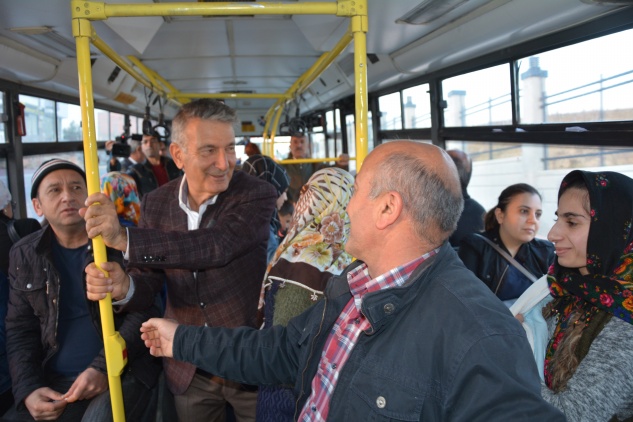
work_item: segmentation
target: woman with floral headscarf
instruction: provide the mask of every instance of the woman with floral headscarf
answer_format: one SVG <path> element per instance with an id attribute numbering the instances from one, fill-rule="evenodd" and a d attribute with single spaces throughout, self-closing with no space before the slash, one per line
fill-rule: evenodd
<path id="1" fill-rule="evenodd" d="M 316 171 L 302 188 L 288 232 L 269 265 L 264 280 L 265 303 L 260 304 L 264 309 L 265 328 L 275 325 L 286 325 L 291 318 L 299 314 L 323 297 L 323 292 L 330 277 L 340 274 L 352 261 L 352 257 L 343 250 L 349 233 L 349 220 L 345 209 L 351 197 L 354 178 L 344 170 L 334 167 Z M 292 388 L 260 386 L 258 400 L 257 421 L 293 421 L 295 409 L 295 398 Z"/>
<path id="2" fill-rule="evenodd" d="M 120 224 L 124 227 L 134 227 L 138 225 L 140 214 L 140 201 L 137 186 L 133 178 L 129 175 L 118 172 L 109 172 L 101 178 L 101 191 L 110 198 L 115 205 Z"/>
<path id="3" fill-rule="evenodd" d="M 633 233 L 631 228 L 633 217 L 633 179 L 618 173 L 610 172 L 595 173 L 584 171 L 573 171 L 565 177 L 559 191 L 558 218 L 547 238 L 555 244 L 557 257 L 549 272 L 548 283 L 553 300 L 542 310 L 548 324 L 550 336 L 545 355 L 543 397 L 564 412 L 569 421 L 618 421 L 633 417 Z"/>

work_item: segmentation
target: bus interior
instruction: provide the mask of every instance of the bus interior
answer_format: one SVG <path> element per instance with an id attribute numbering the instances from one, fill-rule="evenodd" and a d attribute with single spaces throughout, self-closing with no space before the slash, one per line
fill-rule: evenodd
<path id="1" fill-rule="evenodd" d="M 55 0 L 0 0 L 0 164 L 0 178 L 9 186 L 18 205 L 17 216 L 35 216 L 28 202 L 30 177 L 40 163 L 51 156 L 62 156 L 83 164 L 80 96 L 74 7 L 82 7 L 99 39 L 88 48 L 98 147 L 124 133 L 141 133 L 144 121 L 167 126 L 183 102 L 204 96 L 221 99 L 238 111 L 240 123 L 235 129 L 239 148 L 249 141 L 261 145 L 266 153 L 281 161 L 287 158 L 290 128 L 308 133 L 314 158 L 325 159 L 347 152 L 352 158 L 351 171 L 358 169 L 367 150 L 392 139 L 408 139 L 467 151 L 475 161 L 469 191 L 486 208 L 493 206 L 500 191 L 509 184 L 525 181 L 541 190 L 545 217 L 538 235 L 543 238 L 553 223 L 558 183 L 571 168 L 597 169 L 607 167 L 633 177 L 633 57 L 629 51 L 633 41 L 633 0 L 360 0 L 215 2 L 114 1 L 106 2 Z M 366 42 L 357 43 L 348 36 L 351 28 L 366 35 Z M 100 170 L 105 169 L 106 152 L 99 151 Z M 257 13 L 256 8 L 270 8 L 270 13 Z M 363 18 L 356 25 L 351 16 Z M 364 67 L 361 79 L 357 67 Z"/>

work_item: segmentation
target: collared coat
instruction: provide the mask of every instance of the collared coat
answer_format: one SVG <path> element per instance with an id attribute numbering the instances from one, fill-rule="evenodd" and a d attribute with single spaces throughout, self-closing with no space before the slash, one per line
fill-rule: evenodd
<path id="1" fill-rule="evenodd" d="M 184 324 L 230 327 L 246 326 L 255 327 L 260 290 L 266 266 L 266 250 L 269 230 L 277 195 L 273 185 L 240 171 L 235 171 L 226 191 L 219 194 L 214 204 L 208 206 L 201 218 L 199 229 L 188 231 L 187 214 L 180 207 L 178 198 L 182 177 L 170 182 L 146 196 L 142 201 L 140 228 L 129 228 L 129 267 L 137 267 L 131 272 L 135 287 L 135 293 L 123 309 L 141 309 L 150 304 L 148 298 L 160 291 L 166 280 L 167 292 L 166 318 L 172 318 Z M 164 365 L 168 385 L 173 394 L 182 394 L 188 388 L 196 369 L 193 365 L 166 359 Z"/>
<path id="2" fill-rule="evenodd" d="M 417 268 L 404 286 L 366 294 L 362 304 L 362 312 L 370 320 L 371 328 L 361 334 L 348 360 L 342 369 L 331 398 L 328 420 L 337 421 L 564 421 L 564 415 L 541 398 L 539 376 L 524 330 L 503 304 L 465 268 L 449 244 L 445 243 L 438 254 Z M 326 291 L 326 298 L 290 321 L 287 327 L 275 326 L 268 330 L 200 328 L 181 325 L 177 328 L 173 344 L 174 358 L 195 363 L 204 369 L 238 382 L 266 384 L 293 384 L 297 398 L 296 419 L 311 393 L 311 382 L 317 370 L 323 348 L 334 323 L 351 296 L 345 273 L 360 263 L 354 263 L 340 276 L 333 278 Z"/>
<path id="3" fill-rule="evenodd" d="M 9 272 L 10 280 L 10 298 L 6 322 L 7 334 L 7 352 L 13 385 L 13 392 L 17 406 L 23 406 L 23 400 L 36 389 L 46 386 L 45 375 L 43 369 L 50 358 L 56 353 L 58 348 L 57 329 L 59 315 L 58 298 L 62 282 L 53 262 L 51 245 L 54 234 L 51 226 L 47 227 L 22 239 L 14 245 L 11 251 Z M 128 361 L 128 370 L 149 389 L 155 385 L 161 370 L 159 361 L 151 356 L 140 337 L 139 332 L 141 324 L 148 319 L 161 316 L 161 311 L 157 301 L 152 298 L 151 303 L 141 312 L 122 312 L 114 314 L 115 328 L 126 342 Z M 85 298 L 97 333 L 102 338 L 99 304 Z M 104 350 L 102 349 L 89 366 L 103 373 L 107 373 Z M 108 259 L 114 261 L 121 260 L 121 253 L 108 249 Z"/>

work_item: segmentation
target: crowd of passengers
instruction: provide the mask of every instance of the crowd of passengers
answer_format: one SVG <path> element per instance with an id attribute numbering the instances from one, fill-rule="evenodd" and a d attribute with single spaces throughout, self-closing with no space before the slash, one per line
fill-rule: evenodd
<path id="1" fill-rule="evenodd" d="M 113 420 L 98 301 L 111 295 L 115 328 L 126 342 L 127 364 L 120 378 L 125 416 L 128 421 L 363 421 L 367 420 L 438 421 L 633 421 L 633 179 L 618 173 L 574 170 L 565 176 L 558 191 L 557 219 L 546 240 L 537 238 L 542 209 L 540 192 L 523 182 L 503 189 L 495 206 L 487 212 L 467 192 L 473 164 L 466 153 L 408 141 L 394 141 L 378 146 L 368 155 L 356 177 L 344 169 L 346 157 L 334 167 L 282 166 L 257 151 L 237 170 L 234 128 L 236 112 L 219 101 L 202 99 L 184 105 L 173 120 L 169 158 L 150 135 L 133 148 L 132 172 L 111 171 L 101 179 L 101 192 L 88 195 L 84 170 L 75 163 L 56 158 L 42 163 L 31 179 L 31 201 L 44 226 L 32 219 L 14 220 L 10 191 L 0 182 L 0 321 L 0 420 L 109 421 Z M 305 134 L 292 135 L 290 159 L 309 157 Z M 90 241 L 100 236 L 107 247 L 107 261 L 96 267 Z"/>

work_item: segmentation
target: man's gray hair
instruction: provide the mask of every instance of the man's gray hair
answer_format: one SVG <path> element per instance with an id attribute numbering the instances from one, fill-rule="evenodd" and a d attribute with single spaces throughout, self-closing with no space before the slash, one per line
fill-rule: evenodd
<path id="1" fill-rule="evenodd" d="M 403 202 L 403 210 L 412 218 L 416 235 L 423 240 L 427 240 L 430 244 L 439 245 L 455 230 L 464 205 L 463 197 L 460 191 L 450 188 L 450 181 L 442 180 L 437 173 L 430 171 L 418 158 L 403 152 L 395 152 L 390 154 L 378 164 L 371 183 L 370 197 L 374 199 L 385 192 L 394 191 L 399 193 Z"/>
<path id="2" fill-rule="evenodd" d="M 171 135 L 172 142 L 177 144 L 186 149 L 184 135 L 184 131 L 189 120 L 195 118 L 199 118 L 203 120 L 216 121 L 226 123 L 233 125 L 237 124 L 237 115 L 234 109 L 217 100 L 211 99 L 199 99 L 183 105 L 175 117 L 172 122 Z"/>

